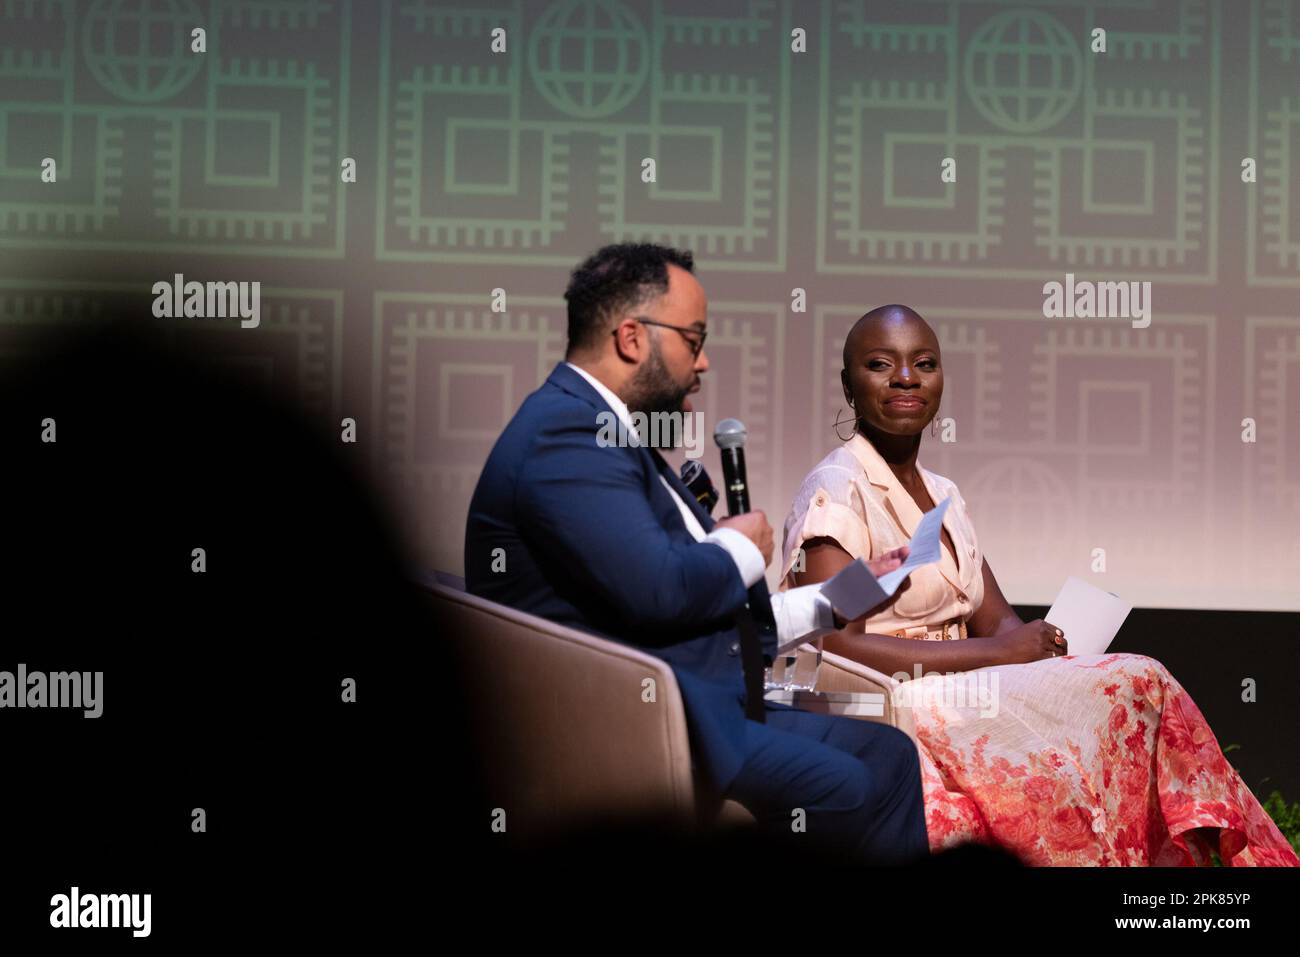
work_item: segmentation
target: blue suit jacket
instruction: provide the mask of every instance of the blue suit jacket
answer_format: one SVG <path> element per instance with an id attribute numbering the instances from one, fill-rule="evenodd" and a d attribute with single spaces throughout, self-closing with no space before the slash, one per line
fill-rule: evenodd
<path id="1" fill-rule="evenodd" d="M 766 654 L 775 654 L 776 633 L 767 586 L 762 579 L 747 591 L 731 555 L 715 544 L 697 542 L 687 529 L 677 505 L 660 480 L 660 468 L 707 532 L 715 524 L 658 454 L 643 446 L 599 446 L 596 438 L 604 422 L 617 419 L 607 403 L 583 377 L 561 362 L 538 390 L 528 396 L 491 450 L 471 500 L 465 538 L 465 580 L 469 592 L 579 629 L 632 644 L 670 663 L 683 694 L 696 765 L 721 792 L 739 772 L 743 758 L 744 692 L 736 614 L 748 601 Z M 504 549 L 505 572 L 492 572 L 493 551 Z"/>

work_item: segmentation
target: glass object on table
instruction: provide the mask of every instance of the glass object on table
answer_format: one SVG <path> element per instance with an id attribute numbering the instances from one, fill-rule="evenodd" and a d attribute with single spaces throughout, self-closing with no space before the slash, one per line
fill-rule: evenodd
<path id="1" fill-rule="evenodd" d="M 765 691 L 815 691 L 822 655 L 822 638 L 799 646 L 786 653 L 777 655 L 765 672 Z"/>

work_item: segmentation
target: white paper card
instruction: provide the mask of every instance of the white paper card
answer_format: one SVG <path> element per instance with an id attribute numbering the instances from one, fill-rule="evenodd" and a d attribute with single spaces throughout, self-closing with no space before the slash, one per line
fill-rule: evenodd
<path id="1" fill-rule="evenodd" d="M 941 560 L 941 538 L 943 517 L 950 503 L 950 499 L 946 498 L 933 509 L 923 515 L 909 543 L 909 556 L 900 567 L 880 577 L 878 581 L 887 597 L 892 597 L 902 583 L 915 568 Z"/>
<path id="2" fill-rule="evenodd" d="M 915 568 L 939 561 L 941 556 L 942 519 L 950 503 L 946 498 L 933 509 L 923 515 L 909 544 L 909 556 L 900 567 L 878 579 L 873 576 L 865 562 L 860 559 L 850 564 L 822 585 L 821 592 L 849 621 L 855 619 L 892 597 Z M 778 654 L 784 654 L 803 643 L 806 639 L 799 637 L 788 641 L 778 649 Z"/>
<path id="3" fill-rule="evenodd" d="M 1072 575 L 1066 581 L 1051 608 L 1045 617 L 1045 621 L 1061 629 L 1066 636 L 1069 655 L 1099 655 L 1104 654 L 1133 607 L 1118 597 Z"/>

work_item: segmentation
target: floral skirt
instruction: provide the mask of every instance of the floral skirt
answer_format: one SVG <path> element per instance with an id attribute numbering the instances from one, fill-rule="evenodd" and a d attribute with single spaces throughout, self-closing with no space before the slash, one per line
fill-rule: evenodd
<path id="1" fill-rule="evenodd" d="M 1103 656 L 1073 656 L 905 682 L 895 693 L 895 703 L 912 711 L 920 755 L 927 826 L 932 851 L 969 841 L 998 845 L 1034 865 L 1208 865 L 1211 846 L 1229 866 L 1299 866 L 1300 859 L 1224 755 L 1197 705 L 1160 662 L 1140 655 L 1112 654 Z"/>

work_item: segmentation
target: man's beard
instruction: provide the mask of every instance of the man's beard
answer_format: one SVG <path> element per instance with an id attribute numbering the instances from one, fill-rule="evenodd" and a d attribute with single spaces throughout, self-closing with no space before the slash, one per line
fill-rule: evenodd
<path id="1" fill-rule="evenodd" d="M 651 343 L 651 354 L 628 383 L 628 397 L 626 403 L 631 412 L 645 412 L 649 417 L 657 413 L 682 413 L 683 402 L 692 386 L 681 387 L 675 383 L 663 362 L 658 342 Z M 679 429 L 667 430 L 675 445 L 681 434 Z"/>

